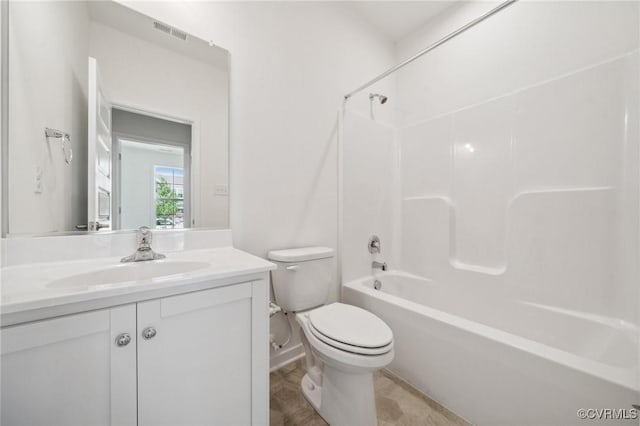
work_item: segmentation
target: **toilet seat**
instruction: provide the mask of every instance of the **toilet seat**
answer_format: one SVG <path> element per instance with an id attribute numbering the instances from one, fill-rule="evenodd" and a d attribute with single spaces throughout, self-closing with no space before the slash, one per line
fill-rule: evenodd
<path id="1" fill-rule="evenodd" d="M 299 312 L 294 315 L 301 328 L 301 339 L 304 346 L 306 341 L 305 352 L 311 353 L 320 360 L 327 366 L 351 374 L 359 374 L 368 371 L 372 371 L 387 366 L 392 360 L 394 356 L 394 344 L 393 340 L 388 345 L 378 348 L 380 354 L 375 354 L 357 353 L 360 352 L 366 352 L 366 348 L 359 347 L 352 345 L 342 346 L 346 349 L 342 349 L 337 346 L 346 345 L 335 340 L 333 341 L 323 335 L 311 325 L 310 314 L 317 309 L 323 309 L 327 306 L 323 306 L 309 311 Z M 375 351 L 376 348 L 369 348 Z"/>
<path id="2" fill-rule="evenodd" d="M 339 303 L 334 303 L 313 310 L 308 314 L 309 322 L 309 331 L 319 340 L 326 344 L 341 350 L 361 355 L 381 355 L 393 350 L 393 335 L 391 329 L 379 318 L 366 310 L 350 305 Z"/>
<path id="3" fill-rule="evenodd" d="M 376 348 L 367 348 L 356 346 L 346 344 L 332 339 L 324 335 L 311 326 L 309 329 L 314 336 L 319 340 L 324 343 L 337 349 L 359 355 L 380 355 L 384 354 L 388 352 L 392 349 L 393 345 L 391 344 L 382 347 Z"/>

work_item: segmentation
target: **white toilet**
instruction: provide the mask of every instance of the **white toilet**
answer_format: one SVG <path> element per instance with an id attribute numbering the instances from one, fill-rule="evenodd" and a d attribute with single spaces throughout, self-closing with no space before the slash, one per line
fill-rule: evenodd
<path id="1" fill-rule="evenodd" d="M 301 339 L 306 352 L 307 372 L 302 380 L 302 387 L 305 397 L 322 417 L 332 426 L 368 426 L 377 424 L 373 380 L 373 372 L 388 365 L 394 357 L 392 331 L 381 319 L 366 310 L 350 305 L 339 303 L 326 304 L 332 276 L 333 250 L 324 246 L 270 251 L 267 257 L 279 266 L 273 273 L 273 285 L 276 302 L 286 312 L 293 312 L 301 328 Z"/>

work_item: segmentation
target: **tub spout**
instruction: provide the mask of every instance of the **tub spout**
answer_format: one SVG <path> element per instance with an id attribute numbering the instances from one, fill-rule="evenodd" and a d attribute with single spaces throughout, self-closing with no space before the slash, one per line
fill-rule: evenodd
<path id="1" fill-rule="evenodd" d="M 387 271 L 387 266 L 386 262 L 381 262 L 373 261 L 372 264 L 372 268 L 375 269 L 379 269 L 382 271 Z"/>

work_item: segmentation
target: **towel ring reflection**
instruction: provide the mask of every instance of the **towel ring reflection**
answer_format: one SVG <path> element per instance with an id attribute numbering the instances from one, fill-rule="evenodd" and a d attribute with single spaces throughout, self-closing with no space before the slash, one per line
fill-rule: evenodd
<path id="1" fill-rule="evenodd" d="M 64 154 L 65 162 L 70 165 L 73 158 L 73 153 L 71 145 L 71 142 L 69 134 L 65 134 L 62 144 L 62 149 Z"/>
<path id="2" fill-rule="evenodd" d="M 62 149 L 64 156 L 66 164 L 71 164 L 72 159 L 73 157 L 73 153 L 71 145 L 70 134 L 66 133 L 59 130 L 49 128 L 45 128 L 45 136 L 48 138 L 62 139 Z"/>

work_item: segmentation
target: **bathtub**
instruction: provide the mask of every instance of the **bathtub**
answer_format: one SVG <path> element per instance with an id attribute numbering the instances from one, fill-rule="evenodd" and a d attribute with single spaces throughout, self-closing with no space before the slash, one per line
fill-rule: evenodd
<path id="1" fill-rule="evenodd" d="M 640 413 L 632 409 L 632 404 L 640 403 L 638 384 L 638 328 L 622 321 L 548 306 L 510 300 L 493 300 L 444 288 L 431 281 L 402 272 L 394 271 L 376 275 L 382 286 L 375 290 L 372 275 L 343 284 L 343 301 L 367 309 L 381 318 L 393 329 L 396 355 L 388 370 L 475 425 L 561 425 L 609 423 L 600 419 L 580 420 L 578 410 L 585 409 L 588 417 L 621 417 L 610 424 L 638 425 Z M 590 409 L 614 409 L 609 412 L 598 412 Z"/>

